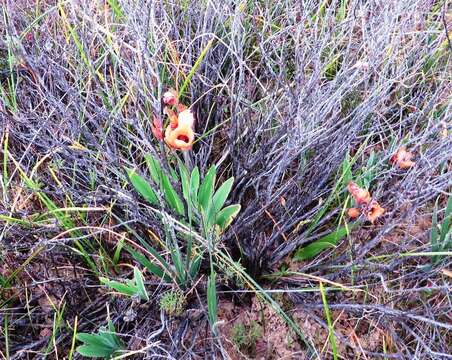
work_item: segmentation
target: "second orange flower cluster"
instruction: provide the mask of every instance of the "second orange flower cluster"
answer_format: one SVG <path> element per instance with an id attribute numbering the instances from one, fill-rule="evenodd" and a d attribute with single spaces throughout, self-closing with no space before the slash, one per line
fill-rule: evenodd
<path id="1" fill-rule="evenodd" d="M 378 202 L 371 197 L 369 191 L 359 187 L 356 183 L 350 182 L 347 187 L 348 190 L 354 199 L 358 207 L 355 207 L 348 209 L 348 213 L 349 217 L 353 218 L 357 218 L 362 212 L 369 221 L 373 224 L 377 218 L 383 215 L 386 210 L 380 206 Z"/>
<path id="2" fill-rule="evenodd" d="M 151 128 L 154 135 L 158 140 L 164 139 L 167 145 L 172 148 L 178 150 L 187 150 L 191 149 L 195 137 L 193 128 L 195 119 L 192 110 L 184 105 L 178 102 L 178 97 L 176 91 L 171 89 L 163 94 L 164 112 L 169 118 L 169 122 L 163 137 L 163 125 L 161 119 L 154 115 L 153 122 Z M 176 111 L 172 110 L 175 106 Z"/>
<path id="3" fill-rule="evenodd" d="M 357 218 L 362 212 L 373 225 L 377 218 L 383 215 L 385 211 L 385 209 L 381 207 L 379 203 L 371 197 L 369 191 L 359 187 L 356 183 L 350 182 L 347 187 L 348 190 L 354 199 L 357 207 L 349 208 L 347 212 L 349 217 L 353 219 Z M 414 156 L 412 152 L 407 151 L 405 147 L 401 147 L 390 157 L 390 163 L 399 168 L 405 170 L 409 169 L 417 164 L 413 160 Z"/>

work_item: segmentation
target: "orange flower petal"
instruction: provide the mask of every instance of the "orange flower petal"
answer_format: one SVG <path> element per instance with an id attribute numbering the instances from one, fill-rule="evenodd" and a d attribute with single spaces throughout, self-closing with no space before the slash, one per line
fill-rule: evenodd
<path id="1" fill-rule="evenodd" d="M 151 125 L 151 130 L 154 135 L 158 140 L 162 140 L 163 138 L 163 133 L 162 122 L 159 118 L 154 115 L 153 116 L 153 122 Z"/>
<path id="2" fill-rule="evenodd" d="M 178 118 L 178 122 L 180 125 L 187 126 L 191 128 L 193 128 L 195 120 L 194 115 L 191 109 L 186 109 L 179 114 Z"/>
<path id="3" fill-rule="evenodd" d="M 411 152 L 407 151 L 405 147 L 402 147 L 398 149 L 396 153 L 395 153 L 391 156 L 390 161 L 394 166 L 397 166 L 402 169 L 408 169 L 414 166 L 415 162 L 411 161 L 414 156 Z"/>
<path id="4" fill-rule="evenodd" d="M 188 107 L 181 103 L 178 103 L 176 109 L 177 107 L 177 111 L 180 113 L 186 110 L 187 108 Z"/>
<path id="5" fill-rule="evenodd" d="M 179 123 L 178 117 L 174 111 L 172 109 L 165 107 L 164 112 L 169 117 L 170 123 L 171 128 L 174 129 L 178 127 L 178 123 Z"/>
<path id="6" fill-rule="evenodd" d="M 353 197 L 358 205 L 368 204 L 371 200 L 371 198 L 370 194 L 367 190 L 360 188 L 357 184 L 353 182 L 349 182 L 347 188 L 350 193 Z"/>
<path id="7" fill-rule="evenodd" d="M 384 214 L 385 210 L 385 209 L 381 207 L 377 201 L 373 200 L 372 201 L 367 208 L 366 217 L 373 225 L 378 218 Z"/>
<path id="8" fill-rule="evenodd" d="M 348 216 L 353 219 L 357 218 L 360 214 L 360 210 L 357 208 L 349 208 L 347 211 Z"/>
<path id="9" fill-rule="evenodd" d="M 191 149 L 194 139 L 194 133 L 191 127 L 183 125 L 179 125 L 176 129 L 172 129 L 171 126 L 168 126 L 165 132 L 165 141 L 171 148 L 179 150 L 187 150 Z"/>
<path id="10" fill-rule="evenodd" d="M 405 170 L 410 168 L 414 166 L 415 164 L 416 163 L 410 160 L 405 160 L 407 161 L 401 161 L 399 164 L 399 166 L 400 168 Z"/>

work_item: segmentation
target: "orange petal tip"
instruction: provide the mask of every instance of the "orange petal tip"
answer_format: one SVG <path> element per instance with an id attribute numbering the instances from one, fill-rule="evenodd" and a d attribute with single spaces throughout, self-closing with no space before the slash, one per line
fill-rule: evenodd
<path id="1" fill-rule="evenodd" d="M 385 213 L 385 209 L 381 207 L 379 203 L 377 201 L 373 200 L 369 205 L 368 209 L 367 210 L 366 217 L 373 225 L 377 219 Z"/>
<path id="2" fill-rule="evenodd" d="M 391 156 L 390 161 L 393 165 L 405 170 L 410 168 L 414 166 L 415 162 L 411 160 L 414 156 L 411 152 L 407 151 L 405 147 L 401 147 Z"/>
<path id="3" fill-rule="evenodd" d="M 360 210 L 357 208 L 349 208 L 347 211 L 347 215 L 352 219 L 356 219 L 360 214 Z"/>

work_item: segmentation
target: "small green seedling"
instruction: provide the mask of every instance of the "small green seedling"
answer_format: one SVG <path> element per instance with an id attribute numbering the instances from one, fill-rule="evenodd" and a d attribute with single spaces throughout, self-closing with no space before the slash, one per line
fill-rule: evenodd
<path id="1" fill-rule="evenodd" d="M 134 267 L 134 280 L 128 280 L 124 283 L 116 281 L 101 277 L 99 279 L 101 283 L 115 290 L 124 295 L 130 296 L 132 297 L 137 296 L 141 299 L 147 301 L 150 299 L 145 288 L 142 274 L 138 268 Z"/>
<path id="2" fill-rule="evenodd" d="M 169 315 L 173 316 L 177 316 L 181 315 L 185 305 L 185 301 L 184 294 L 179 290 L 171 290 L 162 295 L 159 303 L 160 309 Z"/>
<path id="3" fill-rule="evenodd" d="M 253 320 L 248 324 L 240 322 L 237 323 L 232 327 L 231 332 L 232 341 L 239 350 L 244 351 L 251 353 L 255 352 L 256 343 L 258 339 L 262 337 L 262 328 L 257 322 Z"/>
<path id="4" fill-rule="evenodd" d="M 125 350 L 125 346 L 115 331 L 114 326 L 110 319 L 108 325 L 108 329 L 103 327 L 99 330 L 98 334 L 82 333 L 77 334 L 77 339 L 84 343 L 76 349 L 78 353 L 83 356 L 95 358 L 104 358 L 109 359 Z"/>

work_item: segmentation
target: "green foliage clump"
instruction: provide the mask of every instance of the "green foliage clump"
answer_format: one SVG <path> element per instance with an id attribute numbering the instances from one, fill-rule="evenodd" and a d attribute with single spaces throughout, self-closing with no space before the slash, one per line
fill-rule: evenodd
<path id="1" fill-rule="evenodd" d="M 215 166 L 210 167 L 202 181 L 198 167 L 194 167 L 191 174 L 182 162 L 178 162 L 178 175 L 176 169 L 171 169 L 167 174 L 156 159 L 150 155 L 145 156 L 149 172 L 150 182 L 131 169 L 127 170 L 130 183 L 139 194 L 152 205 L 163 205 L 165 211 L 158 211 L 165 228 L 166 241 L 164 245 L 171 255 L 171 263 L 163 258 L 158 251 L 145 242 L 141 242 L 151 256 L 151 260 L 142 253 L 128 247 L 127 249 L 138 263 L 144 266 L 153 274 L 167 281 L 174 281 L 181 289 L 188 289 L 197 275 L 206 250 L 211 254 L 218 238 L 232 222 L 239 212 L 241 208 L 239 204 L 224 206 L 231 191 L 234 179 L 230 178 L 216 188 L 216 181 L 217 171 Z M 170 211 L 178 215 L 180 224 L 177 234 L 168 223 L 168 215 L 166 211 Z M 202 251 L 193 243 L 193 239 L 199 234 L 209 240 L 208 249 Z M 183 197 L 181 198 L 171 183 L 180 184 Z M 181 246 L 179 242 L 182 238 L 186 244 L 185 248 Z M 159 195 L 164 200 L 160 204 Z"/>
<path id="2" fill-rule="evenodd" d="M 116 333 L 113 323 L 109 320 L 108 328 L 102 326 L 97 334 L 83 333 L 78 333 L 76 338 L 84 344 L 77 348 L 77 352 L 85 357 L 100 358 L 105 358 L 109 359 L 117 355 L 125 349 L 124 343 Z"/>
<path id="3" fill-rule="evenodd" d="M 234 325 L 231 330 L 231 338 L 234 344 L 239 350 L 251 353 L 255 351 L 256 343 L 258 339 L 262 337 L 262 327 L 254 320 L 247 324 L 239 322 Z"/>
<path id="4" fill-rule="evenodd" d="M 164 311 L 169 315 L 173 316 L 177 316 L 181 315 L 184 309 L 185 305 L 185 299 L 184 295 L 181 290 L 171 290 L 162 295 L 159 303 L 160 309 Z"/>

